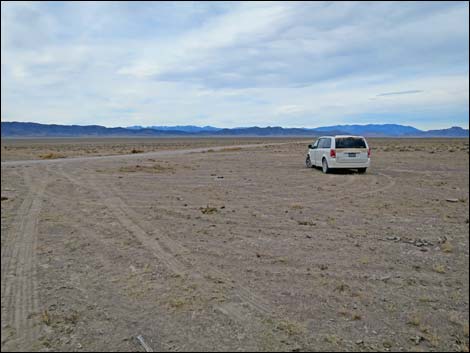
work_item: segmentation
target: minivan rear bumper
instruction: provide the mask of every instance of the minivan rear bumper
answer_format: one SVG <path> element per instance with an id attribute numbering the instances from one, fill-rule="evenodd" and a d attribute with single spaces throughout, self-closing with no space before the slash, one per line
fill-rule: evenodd
<path id="1" fill-rule="evenodd" d="M 344 162 L 338 163 L 335 158 L 330 158 L 328 161 L 328 167 L 331 168 L 338 168 L 349 169 L 364 168 L 368 168 L 370 165 L 370 158 L 368 158 L 367 162 L 363 162 L 345 163 Z"/>

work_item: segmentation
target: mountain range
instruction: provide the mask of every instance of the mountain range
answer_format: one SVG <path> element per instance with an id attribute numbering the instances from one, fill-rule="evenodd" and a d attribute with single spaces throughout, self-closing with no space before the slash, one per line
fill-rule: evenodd
<path id="1" fill-rule="evenodd" d="M 371 137 L 469 137 L 469 130 L 458 127 L 453 127 L 446 129 L 423 131 L 411 126 L 391 124 L 347 125 L 337 125 L 313 128 L 256 127 L 220 128 L 209 126 L 200 127 L 191 125 L 181 126 L 153 126 L 147 127 L 137 126 L 109 128 L 97 125 L 63 125 L 22 122 L 1 122 L 1 137 L 5 138 L 12 137 L 69 137 L 102 136 L 114 137 L 121 136 L 210 136 L 304 136 L 337 135 L 343 134 L 350 135 L 359 135 Z"/>
<path id="2" fill-rule="evenodd" d="M 188 125 L 166 126 L 152 126 L 144 127 L 140 126 L 136 125 L 138 126 L 131 126 L 126 128 L 129 129 L 136 130 L 147 129 L 151 129 L 165 131 L 173 131 L 196 132 L 211 132 L 221 130 L 223 129 L 211 126 L 205 126 L 201 127 L 192 125 Z"/>

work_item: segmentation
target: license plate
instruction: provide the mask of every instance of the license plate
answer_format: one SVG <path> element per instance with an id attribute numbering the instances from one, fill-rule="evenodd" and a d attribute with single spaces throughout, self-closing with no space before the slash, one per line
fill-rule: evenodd
<path id="1" fill-rule="evenodd" d="M 356 157 L 356 153 L 348 153 L 348 156 L 351 157 Z"/>

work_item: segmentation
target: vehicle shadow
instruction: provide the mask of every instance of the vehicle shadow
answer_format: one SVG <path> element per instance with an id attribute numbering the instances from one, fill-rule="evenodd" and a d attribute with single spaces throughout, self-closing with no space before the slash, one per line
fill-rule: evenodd
<path id="1" fill-rule="evenodd" d="M 347 174 L 359 174 L 358 170 L 356 169 L 334 169 L 329 171 L 330 174 L 338 174 L 342 175 Z"/>
<path id="2" fill-rule="evenodd" d="M 360 174 L 357 169 L 330 169 L 328 173 L 328 174 L 339 175 L 347 175 Z M 322 173 L 322 172 L 321 168 L 314 167 L 313 169 Z"/>

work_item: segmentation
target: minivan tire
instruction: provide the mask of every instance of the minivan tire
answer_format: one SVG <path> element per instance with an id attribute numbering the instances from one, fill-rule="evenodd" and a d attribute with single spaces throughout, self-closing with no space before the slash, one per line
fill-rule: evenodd
<path id="1" fill-rule="evenodd" d="M 358 168 L 358 173 L 362 174 L 366 173 L 367 168 Z"/>
<path id="2" fill-rule="evenodd" d="M 328 164 L 326 159 L 325 157 L 322 161 L 322 170 L 324 174 L 329 173 L 330 169 L 328 166 Z"/>

